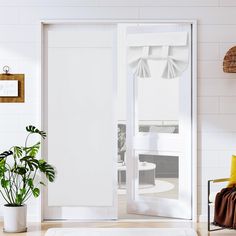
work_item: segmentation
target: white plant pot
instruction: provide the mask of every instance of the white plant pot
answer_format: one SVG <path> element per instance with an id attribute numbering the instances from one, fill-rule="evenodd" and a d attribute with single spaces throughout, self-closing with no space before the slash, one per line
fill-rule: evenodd
<path id="1" fill-rule="evenodd" d="M 4 226 L 3 231 L 6 232 L 13 233 L 13 232 L 17 233 L 19 232 L 23 232 L 27 231 L 26 224 L 27 211 L 27 207 L 26 205 L 18 206 L 14 206 L 4 205 Z"/>

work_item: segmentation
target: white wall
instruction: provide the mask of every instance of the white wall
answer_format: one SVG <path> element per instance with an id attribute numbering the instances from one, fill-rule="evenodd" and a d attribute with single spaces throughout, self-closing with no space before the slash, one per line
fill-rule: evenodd
<path id="1" fill-rule="evenodd" d="M 24 73 L 26 77 L 26 102 L 22 104 L 0 104 L 0 149 L 8 148 L 14 143 L 22 142 L 25 135 L 23 131 L 27 124 L 36 124 L 41 120 L 38 108 L 39 100 L 39 50 L 40 34 L 38 23 L 40 19 L 159 19 L 197 19 L 199 24 L 198 29 L 198 93 L 199 99 L 198 158 L 199 169 L 198 186 L 199 200 L 198 204 L 199 214 L 204 216 L 206 212 L 206 199 L 207 179 L 218 177 L 228 177 L 229 171 L 230 155 L 236 150 L 236 83 L 235 74 L 226 74 L 222 72 L 222 60 L 227 49 L 236 44 L 236 1 L 232 0 L 134 0 L 49 0 L 38 1 L 34 0 L 0 0 L 0 69 L 5 65 L 9 65 L 14 73 Z M 29 214 L 35 217 L 40 211 L 39 204 L 35 204 L 30 207 Z"/>

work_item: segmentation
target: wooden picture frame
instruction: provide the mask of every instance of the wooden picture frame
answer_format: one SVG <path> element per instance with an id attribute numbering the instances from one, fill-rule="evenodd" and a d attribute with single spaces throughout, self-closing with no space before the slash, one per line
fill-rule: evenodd
<path id="1" fill-rule="evenodd" d="M 0 81 L 3 80 L 17 80 L 18 82 L 18 96 L 16 97 L 5 97 L 1 96 L 0 99 L 0 103 L 23 103 L 25 101 L 24 84 L 24 74 L 10 74 L 6 73 L 8 74 L 0 74 Z"/>

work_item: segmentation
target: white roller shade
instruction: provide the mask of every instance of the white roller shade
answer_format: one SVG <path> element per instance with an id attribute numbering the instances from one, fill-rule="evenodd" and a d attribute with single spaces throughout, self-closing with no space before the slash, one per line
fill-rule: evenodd
<path id="1" fill-rule="evenodd" d="M 188 32 L 166 32 L 164 33 L 155 33 L 133 34 L 129 34 L 127 37 L 127 45 L 129 48 L 129 65 L 133 68 L 133 72 L 136 77 L 146 78 L 151 76 L 151 72 L 148 64 L 148 60 L 161 60 L 165 62 L 162 69 L 162 78 L 170 79 L 178 77 L 184 72 L 187 67 L 189 54 L 188 49 Z"/>

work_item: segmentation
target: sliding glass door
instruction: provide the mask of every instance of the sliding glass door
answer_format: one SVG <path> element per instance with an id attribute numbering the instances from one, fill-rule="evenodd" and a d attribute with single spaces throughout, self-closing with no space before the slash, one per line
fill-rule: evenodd
<path id="1" fill-rule="evenodd" d="M 48 142 L 44 145 L 43 154 L 57 169 L 57 175 L 56 182 L 49 185 L 44 193 L 44 204 L 43 219 L 117 219 L 117 192 L 122 194 L 123 206 L 128 206 L 128 213 L 189 219 L 192 218 L 192 45 L 192 25 L 185 23 L 111 23 L 83 23 L 43 24 L 43 128 L 48 134 Z M 127 202 L 125 196 L 127 192 Z"/>
<path id="2" fill-rule="evenodd" d="M 130 25 L 125 28 L 126 35 L 127 57 L 127 102 L 128 106 L 127 115 L 127 158 L 128 200 L 128 213 L 191 219 L 192 217 L 192 195 L 192 173 L 192 153 L 191 96 L 191 83 L 192 79 L 191 64 L 191 24 L 158 24 L 154 25 L 142 24 L 140 25 Z"/>

